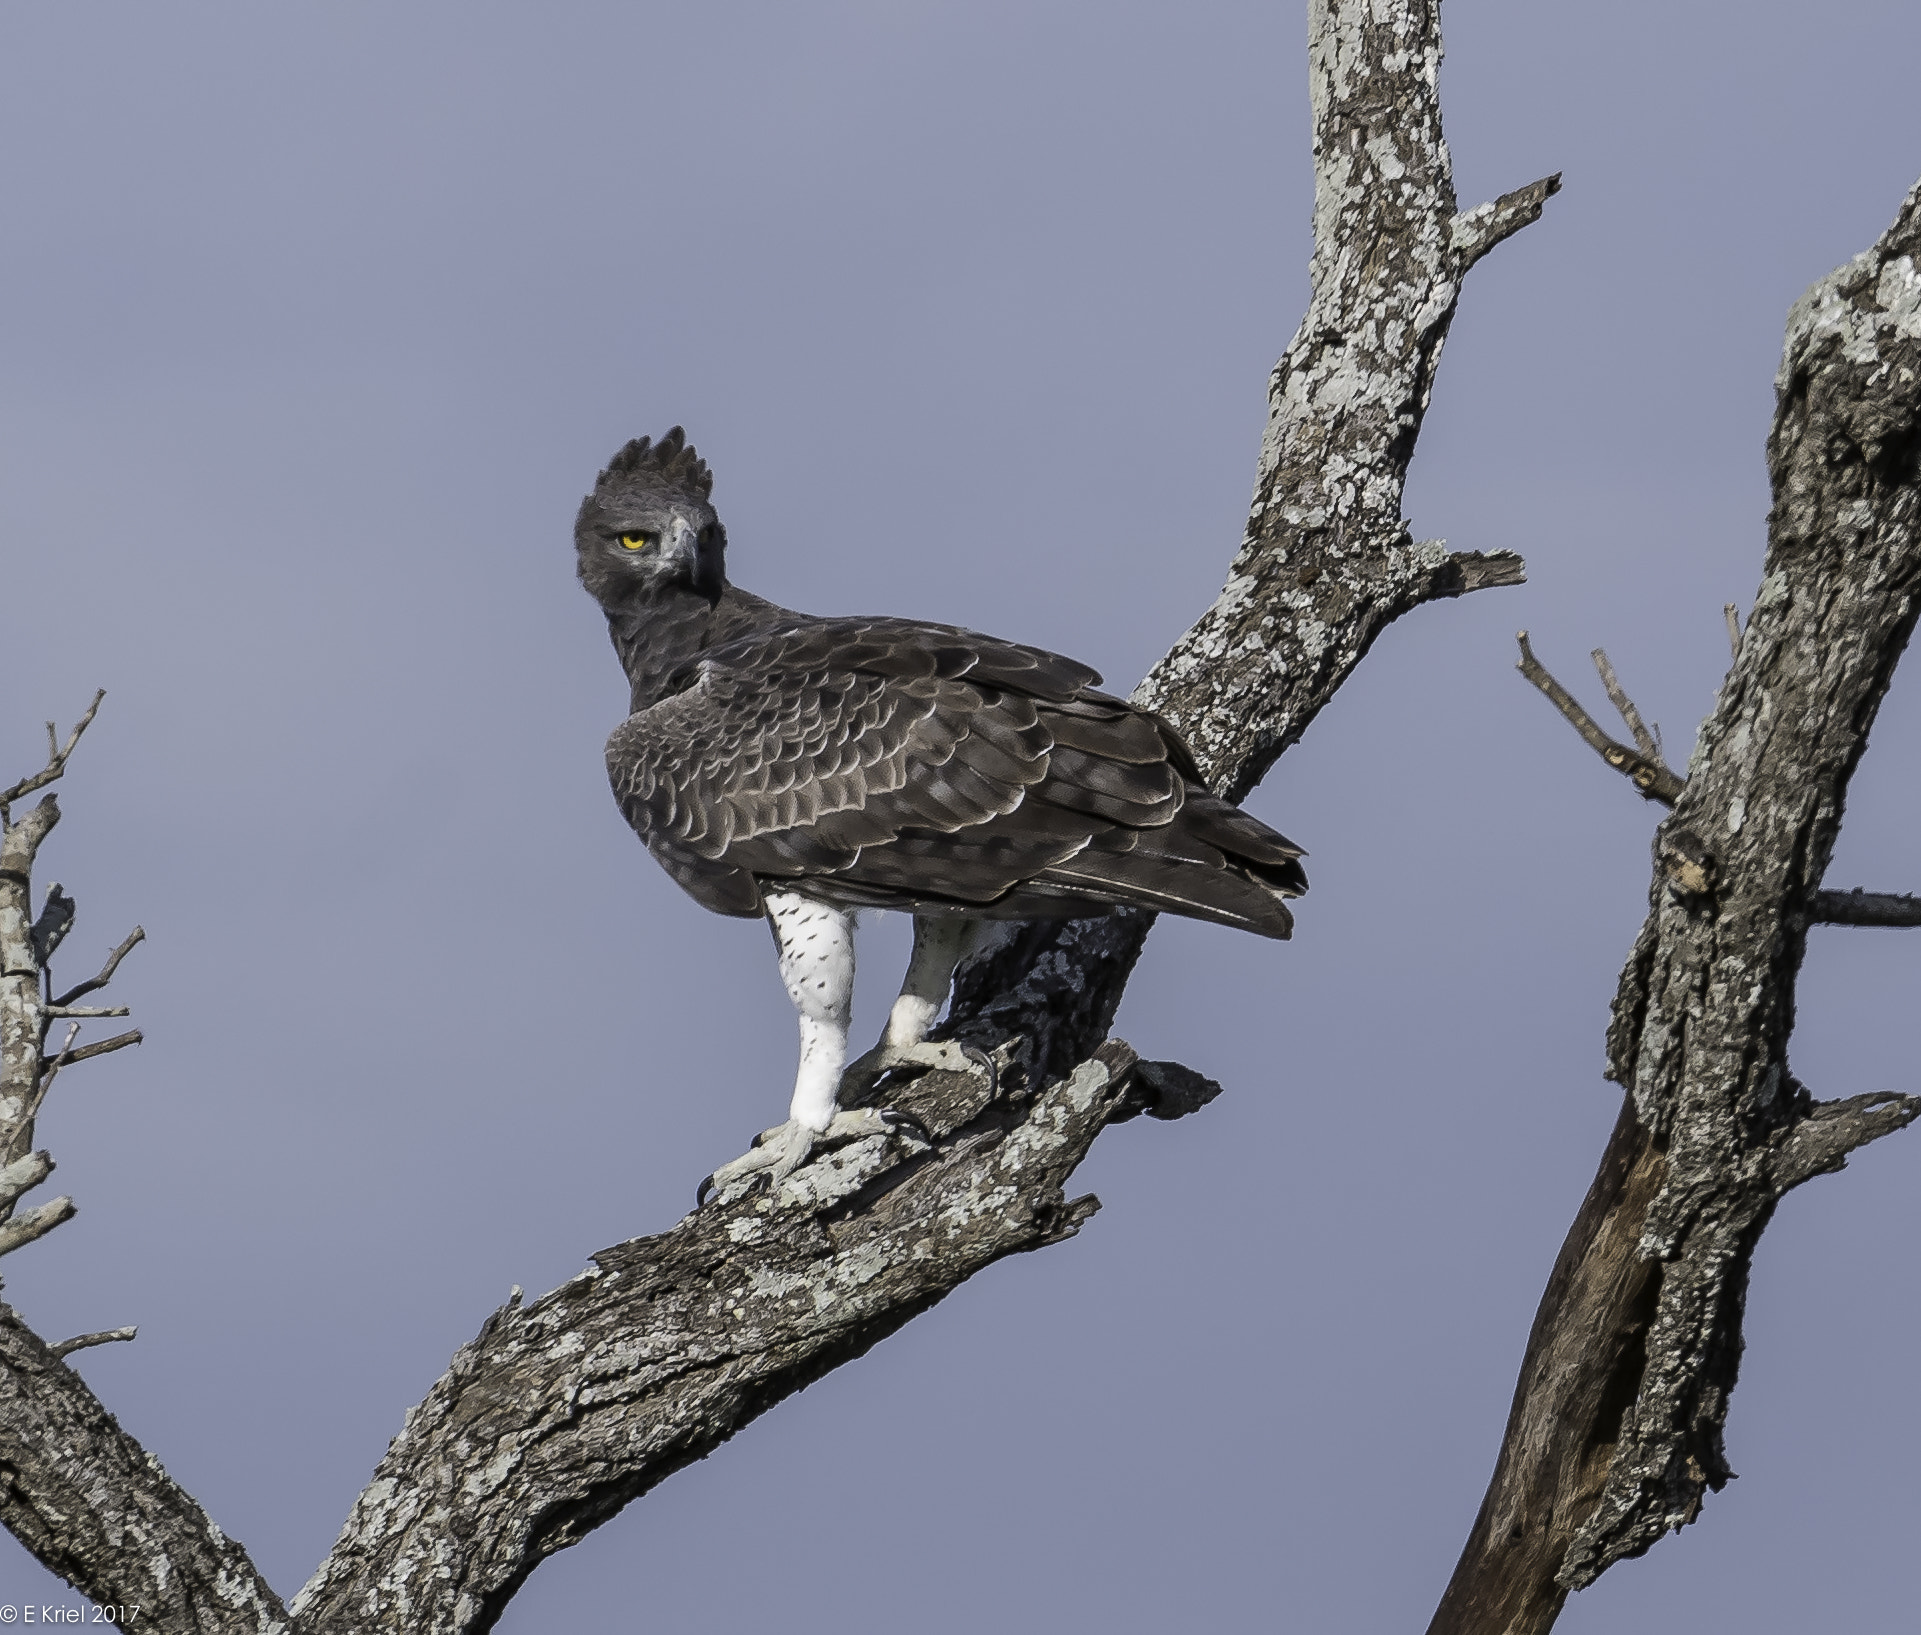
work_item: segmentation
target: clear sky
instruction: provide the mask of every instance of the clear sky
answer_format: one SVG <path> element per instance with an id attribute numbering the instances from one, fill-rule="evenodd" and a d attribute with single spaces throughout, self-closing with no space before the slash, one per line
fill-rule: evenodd
<path id="1" fill-rule="evenodd" d="M 511 1286 L 552 1287 L 601 1246 L 673 1223 L 700 1177 L 783 1111 L 794 1030 L 764 930 L 702 913 L 643 855 L 607 798 L 599 754 L 625 686 L 571 562 L 572 509 L 613 448 L 681 421 L 714 466 L 736 582 L 800 608 L 943 618 L 1071 652 L 1126 689 L 1217 591 L 1249 498 L 1268 371 L 1304 304 L 1310 188 L 1302 10 L 1295 4 L 175 4 L 11 7 L 0 15 L 0 524 L 6 589 L 0 771 L 37 765 L 42 723 L 110 690 L 42 864 L 81 904 L 60 974 L 78 976 L 137 919 L 150 934 L 119 982 L 148 1043 L 62 1077 L 40 1129 L 81 1214 L 8 1265 L 8 1298 L 47 1337 L 137 1322 L 141 1339 L 78 1360 L 107 1403 L 291 1596 L 322 1554 L 402 1416 Z M 1416 536 L 1527 554 L 1531 584 L 1422 610 L 1393 630 L 1251 804 L 1313 854 L 1292 944 L 1163 921 L 1119 1021 L 1121 1035 L 1229 1087 L 1202 1116 L 1110 1132 L 1082 1173 L 1107 1206 L 1075 1242 L 998 1267 L 540 1570 L 500 1628 L 824 1632 L 1247 1629 L 1373 1632 L 1422 1628 L 1480 1502 L 1534 1304 L 1619 1104 L 1598 1073 L 1608 1000 L 1645 903 L 1650 810 L 1512 673 L 1514 628 L 1595 701 L 1585 653 L 1604 644 L 1680 763 L 1727 663 L 1720 605 L 1753 597 L 1765 534 L 1764 439 L 1785 312 L 1802 287 L 1874 240 L 1921 169 L 1921 13 L 1904 0 L 1745 5 L 1451 0 L 1444 92 L 1463 205 L 1560 169 L 1566 190 L 1470 278 L 1408 494 Z M 1729 1442 L 1739 1480 L 1690 1531 L 1575 1600 L 1565 1632 L 1912 1628 L 1920 1141 L 1904 1136 L 1790 1198 L 1760 1248 Z M 1921 933 L 1820 931 L 1805 975 L 1794 1065 L 1819 1096 L 1909 1088 Z M 1831 884 L 1915 889 L 1921 690 L 1901 676 L 1863 769 Z M 878 1026 L 906 941 L 885 921 L 866 932 L 860 1031 Z M 0 1538 L 0 1600 L 75 1598 Z"/>

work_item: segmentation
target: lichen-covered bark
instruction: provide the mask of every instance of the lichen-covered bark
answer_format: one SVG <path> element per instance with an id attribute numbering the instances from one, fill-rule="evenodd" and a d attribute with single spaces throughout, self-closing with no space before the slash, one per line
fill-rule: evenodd
<path id="1" fill-rule="evenodd" d="M 1537 218 L 1560 179 L 1549 177 L 1458 214 L 1437 91 L 1441 48 L 1437 0 L 1372 4 L 1312 0 L 1308 8 L 1316 202 L 1309 310 L 1269 380 L 1269 408 L 1248 522 L 1221 595 L 1136 688 L 1133 699 L 1177 724 L 1214 787 L 1240 800 L 1304 731 L 1390 622 L 1425 601 L 1522 581 L 1523 562 L 1509 553 L 1451 553 L 1441 541 L 1414 542 L 1400 511 L 1404 485 L 1445 339 L 1468 269 L 1492 247 Z M 976 963 L 957 984 L 954 1031 L 977 1044 L 1014 1034 L 1027 1042 L 1036 1071 L 1062 1072 L 1106 1033 L 1152 918 L 1132 913 L 1035 934 Z"/>
<path id="2" fill-rule="evenodd" d="M 43 1076 L 42 1052 L 48 1024 L 41 961 L 34 943 L 31 878 L 34 855 L 60 819 L 56 798 L 49 793 L 23 815 L 0 823 L 0 1165 L 11 1165 L 25 1158 L 30 1149 Z M 0 1201 L 0 1222 L 12 1213 L 13 1200 Z"/>
<path id="3" fill-rule="evenodd" d="M 527 1307 L 515 1302 L 495 1313 L 407 1422 L 360 1498 L 333 1553 L 293 1606 L 300 1629 L 484 1631 L 539 1560 L 578 1539 L 685 1464 L 706 1454 L 766 1408 L 872 1346 L 994 1260 L 1072 1236 L 1094 1200 L 1066 1201 L 1062 1186 L 1103 1126 L 1149 1107 L 1156 1093 L 1125 1045 L 1112 1044 L 1036 1097 L 986 1101 L 971 1078 L 940 1073 L 921 1080 L 911 1108 L 934 1138 L 934 1149 L 903 1166 L 876 1135 L 790 1176 L 777 1191 L 702 1208 L 668 1233 L 600 1252 L 592 1269 Z"/>
<path id="4" fill-rule="evenodd" d="M 1727 1480 L 1720 1433 L 1740 1351 L 1739 1322 L 1751 1247 L 1781 1191 L 1773 1160 L 1781 1138 L 1809 1114 L 1785 1061 L 1809 913 L 1839 831 L 1847 787 L 1921 603 L 1921 187 L 1876 247 L 1812 288 L 1791 314 L 1768 453 L 1774 495 L 1765 575 L 1734 666 L 1697 745 L 1685 789 L 1659 833 L 1649 920 L 1624 975 L 1610 1032 L 1610 1074 L 1630 1090 L 1643 1126 L 1667 1151 L 1668 1176 L 1643 1225 L 1643 1251 L 1663 1263 L 1662 1294 L 1649 1339 L 1649 1371 L 1624 1427 L 1606 1492 L 1570 1554 L 1564 1577 L 1575 1588 L 1694 1515 L 1704 1489 Z"/>
<path id="5" fill-rule="evenodd" d="M 1315 207 L 1311 304 L 1269 382 L 1269 412 L 1246 534 L 1219 598 L 1154 669 L 1135 697 L 1180 724 L 1216 787 L 1241 799 L 1300 735 L 1388 623 L 1420 602 L 1485 583 L 1519 583 L 1517 557 L 1452 556 L 1438 540 L 1415 544 L 1400 511 L 1404 482 L 1466 269 L 1494 242 L 1537 216 L 1559 179 L 1546 179 L 1461 218 L 1456 212 L 1450 158 L 1441 130 L 1438 78 L 1441 53 L 1437 0 L 1371 6 L 1317 2 L 1310 6 L 1310 80 L 1314 121 Z"/>
<path id="6" fill-rule="evenodd" d="M 1565 1595 L 1697 1516 L 1704 1494 L 1729 1479 L 1721 1435 L 1741 1353 L 1741 1321 L 1752 1251 L 1781 1196 L 1807 1178 L 1839 1167 L 1848 1151 L 1921 1115 L 1921 1099 L 1883 1094 L 1817 1104 L 1788 1072 L 1787 1053 L 1807 924 L 1848 906 L 1820 889 L 1855 768 L 1921 602 L 1921 186 L 1876 247 L 1814 286 L 1791 313 L 1768 452 L 1774 495 L 1764 579 L 1735 661 L 1656 843 L 1649 915 L 1624 971 L 1609 1033 L 1609 1074 L 1628 1091 L 1622 1120 L 1538 1312 L 1499 1466 L 1433 1631 L 1528 1635 L 1550 1627 Z"/>
<path id="7" fill-rule="evenodd" d="M 139 1609 L 135 1627 L 225 1635 L 276 1635 L 290 1627 L 279 1599 L 256 1572 L 243 1545 L 227 1537 L 114 1420 L 80 1378 L 5 1305 L 0 1305 L 0 1520 L 45 1565 L 101 1605 Z"/>
<path id="8" fill-rule="evenodd" d="M 990 1103 L 976 1079 L 930 1074 L 897 1098 L 934 1139 L 907 1159 L 882 1136 L 854 1144 L 788 1178 L 773 1196 L 722 1201 L 661 1235 L 601 1253 L 594 1269 L 540 1300 L 499 1311 L 406 1421 L 330 1554 L 290 1612 L 295 1630 L 444 1632 L 485 1630 L 530 1570 L 793 1391 L 871 1346 L 994 1260 L 1069 1236 L 1096 1205 L 1066 1200 L 1065 1183 L 1101 1128 L 1141 1111 L 1172 1117 L 1202 1104 L 1217 1088 L 1172 1064 L 1140 1064 L 1106 1033 L 1152 917 L 1126 912 L 1102 921 L 1025 929 L 962 974 L 951 1028 L 997 1053 L 1004 1093 Z M 1137 695 L 1185 731 L 1216 786 L 1241 796 L 1300 734 L 1390 621 L 1423 601 L 1521 580 L 1521 561 L 1414 543 L 1399 515 L 1403 483 L 1463 275 L 1482 253 L 1539 215 L 1553 178 L 1458 215 L 1436 97 L 1440 50 L 1436 0 L 1309 0 L 1316 186 L 1312 306 L 1275 373 L 1250 522 L 1221 597 L 1148 678 Z M 154 1507 L 165 1493 L 133 1471 L 123 1504 Z M 157 1630 L 243 1627 L 178 1614 L 151 1621 Z M 28 1538 L 57 1572 L 76 1569 Z"/>

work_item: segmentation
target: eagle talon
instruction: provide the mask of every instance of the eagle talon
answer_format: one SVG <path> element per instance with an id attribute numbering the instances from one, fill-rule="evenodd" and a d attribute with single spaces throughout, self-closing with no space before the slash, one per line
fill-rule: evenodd
<path id="1" fill-rule="evenodd" d="M 817 1131 L 795 1119 L 759 1134 L 747 1154 L 716 1169 L 697 1188 L 697 1208 L 741 1181 L 757 1182 L 762 1189 L 770 1191 L 819 1153 L 878 1133 L 904 1140 L 923 1149 L 933 1144 L 916 1120 L 893 1109 L 862 1108 L 837 1112 L 825 1129 Z"/>
<path id="2" fill-rule="evenodd" d="M 908 1045 L 891 1045 L 885 1042 L 866 1053 L 845 1071 L 851 1086 L 868 1089 L 886 1073 L 905 1067 L 918 1067 L 927 1071 L 945 1071 L 966 1074 L 981 1073 L 987 1078 L 990 1098 L 999 1094 L 997 1065 L 992 1057 L 976 1047 L 953 1041 L 922 1041 Z"/>

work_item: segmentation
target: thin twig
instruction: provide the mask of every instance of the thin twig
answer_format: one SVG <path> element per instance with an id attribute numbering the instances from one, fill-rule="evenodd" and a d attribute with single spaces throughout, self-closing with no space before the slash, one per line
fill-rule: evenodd
<path id="1" fill-rule="evenodd" d="M 49 761 L 42 770 L 19 781 L 0 794 L 0 818 L 11 803 L 61 777 L 70 758 L 81 737 L 92 722 L 106 691 L 101 688 L 70 734 L 64 747 L 59 744 L 55 724 L 48 722 Z"/>
<path id="2" fill-rule="evenodd" d="M 68 1006 L 56 1003 L 45 1008 L 43 1014 L 50 1017 L 91 1019 L 123 1017 L 130 1015 L 130 1006 L 107 1007 Z"/>
<path id="3" fill-rule="evenodd" d="M 69 1064 L 73 1057 L 74 1042 L 80 1030 L 79 1021 L 72 1021 L 69 1026 L 66 1037 L 60 1050 L 51 1058 L 43 1058 L 43 1075 L 40 1086 L 40 1093 L 35 1102 L 36 1110 L 44 1095 L 46 1087 L 50 1085 L 60 1069 Z"/>
<path id="4" fill-rule="evenodd" d="M 56 1065 L 64 1066 L 94 1058 L 129 1046 L 143 1043 L 144 1034 L 137 1029 L 74 1049 L 63 1049 L 56 1058 L 43 1058 L 43 1071 L 49 1071 Z"/>
<path id="5" fill-rule="evenodd" d="M 50 1060 L 43 1059 L 41 1075 L 30 1096 L 27 1114 L 28 1120 L 36 1118 L 60 1070 L 70 1063 L 75 1039 L 79 1031 L 79 1022 L 71 1022 L 62 1049 Z"/>
<path id="6" fill-rule="evenodd" d="M 1921 896 L 1869 892 L 1856 888 L 1848 892 L 1822 890 L 1815 893 L 1809 908 L 1809 922 L 1860 927 L 1904 928 L 1921 926 Z"/>
<path id="7" fill-rule="evenodd" d="M 1742 632 L 1736 603 L 1724 604 L 1724 612 L 1729 638 L 1732 658 L 1738 659 L 1742 640 Z"/>
<path id="8" fill-rule="evenodd" d="M 53 1000 L 54 1014 L 59 1014 L 59 1007 L 67 1006 L 75 1000 L 105 987 L 112 979 L 120 963 L 133 948 L 144 939 L 144 928 L 137 927 L 113 950 L 98 975 L 77 985 Z M 96 1014 L 127 1014 L 124 1010 L 112 1013 L 104 1012 Z"/>
<path id="9" fill-rule="evenodd" d="M 1543 693 L 1605 762 L 1627 776 L 1644 797 L 1672 807 L 1685 782 L 1664 765 L 1646 757 L 1610 738 L 1584 709 L 1534 656 L 1526 630 L 1516 633 L 1521 655 L 1518 667 L 1526 679 Z"/>
<path id="10" fill-rule="evenodd" d="M 1628 728 L 1641 755 L 1655 764 L 1662 764 L 1658 742 L 1646 725 L 1637 708 L 1621 686 L 1604 649 L 1596 648 L 1591 656 L 1610 700 Z"/>
<path id="11" fill-rule="evenodd" d="M 48 1349 L 57 1357 L 64 1357 L 78 1350 L 111 1343 L 133 1341 L 137 1336 L 137 1327 L 127 1326 L 114 1329 L 83 1334 L 52 1345 Z"/>

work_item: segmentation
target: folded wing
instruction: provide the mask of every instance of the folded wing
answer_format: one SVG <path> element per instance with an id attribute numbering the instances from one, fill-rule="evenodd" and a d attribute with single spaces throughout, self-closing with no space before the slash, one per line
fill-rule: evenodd
<path id="1" fill-rule="evenodd" d="M 949 627 L 895 619 L 794 620 L 708 650 L 679 691 L 626 721 L 608 740 L 609 775 L 625 815 L 658 859 L 695 898 L 723 914 L 761 913 L 760 883 L 786 882 L 842 904 L 1030 918 L 1093 916 L 1124 902 L 1286 937 L 1292 922 L 1283 900 L 1306 889 L 1297 846 L 1201 786 L 1186 748 L 1166 724 L 1096 690 L 1098 673 L 1061 656 Z"/>

